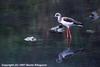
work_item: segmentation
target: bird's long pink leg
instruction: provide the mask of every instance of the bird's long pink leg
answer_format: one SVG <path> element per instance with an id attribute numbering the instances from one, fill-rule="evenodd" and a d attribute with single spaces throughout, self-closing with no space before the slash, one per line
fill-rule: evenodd
<path id="1" fill-rule="evenodd" d="M 65 34 L 67 42 L 67 47 L 70 48 L 71 47 L 72 37 L 71 31 L 70 28 L 67 28 L 65 32 Z"/>
<path id="2" fill-rule="evenodd" d="M 68 31 L 69 37 L 69 41 L 68 48 L 72 47 L 71 46 L 72 38 L 71 29 L 69 27 Z"/>
<path id="3" fill-rule="evenodd" d="M 68 29 L 66 29 L 65 34 L 65 38 L 67 42 L 67 46 L 68 44 L 68 36 L 69 38 L 68 33 Z"/>

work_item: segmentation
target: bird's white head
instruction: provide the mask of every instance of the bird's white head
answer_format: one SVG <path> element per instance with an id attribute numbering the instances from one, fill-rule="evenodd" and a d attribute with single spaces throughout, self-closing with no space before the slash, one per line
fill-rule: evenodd
<path id="1" fill-rule="evenodd" d="M 55 17 L 61 17 L 61 14 L 59 13 L 55 13 Z"/>

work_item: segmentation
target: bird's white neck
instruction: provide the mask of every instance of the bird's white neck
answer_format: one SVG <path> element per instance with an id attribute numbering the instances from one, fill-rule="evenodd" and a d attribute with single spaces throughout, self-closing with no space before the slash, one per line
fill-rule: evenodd
<path id="1" fill-rule="evenodd" d="M 57 19 L 60 24 L 61 21 L 61 16 L 58 16 Z"/>

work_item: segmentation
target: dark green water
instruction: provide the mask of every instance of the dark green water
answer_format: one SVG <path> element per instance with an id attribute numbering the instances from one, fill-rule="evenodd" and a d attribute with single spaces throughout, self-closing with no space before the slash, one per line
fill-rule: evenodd
<path id="1" fill-rule="evenodd" d="M 45 39 L 47 37 L 43 37 L 41 34 L 43 33 L 37 32 L 32 32 L 35 34 L 30 34 L 30 35 L 26 33 L 20 32 L 19 33 L 13 30 L 13 28 L 10 28 L 6 26 L 7 27 L 2 27 L 0 30 L 1 34 L 0 32 L 0 63 L 3 64 L 23 64 L 21 63 L 26 64 L 47 64 L 48 66 L 49 67 L 67 67 L 65 66 L 70 67 L 96 67 L 97 62 L 96 59 L 94 59 L 92 55 L 93 55 L 92 53 L 88 54 L 82 54 L 76 55 L 72 57 L 68 60 L 67 59 L 63 62 L 59 64 L 60 63 L 56 63 L 55 59 L 57 58 L 57 54 L 62 51 L 62 50 L 66 48 L 66 40 L 65 42 L 63 34 L 49 33 L 48 37 L 49 38 Z M 26 36 L 30 36 L 31 35 L 35 36 L 40 39 L 39 41 L 35 42 L 25 42 L 24 39 Z M 77 42 L 72 41 L 74 42 L 72 44 L 73 49 L 77 49 L 81 47 L 87 48 L 86 47 L 86 46 L 81 45 L 82 43 L 85 44 L 83 42 L 79 42 L 76 40 Z M 74 41 L 76 38 L 76 37 L 73 38 L 75 38 Z M 98 56 L 97 54 L 96 58 Z M 78 37 L 77 39 L 79 39 Z"/>
<path id="2" fill-rule="evenodd" d="M 90 13 L 92 11 L 99 8 L 99 3 L 100 0 L 90 1 L 92 0 L 87 1 L 87 0 L 63 0 L 0 0 L 0 64 L 41 64 L 43 63 L 48 65 L 48 67 L 100 67 L 99 62 L 100 64 L 100 45 L 99 47 L 100 39 L 100 20 L 92 24 L 88 23 L 90 21 L 85 19 Z M 69 60 L 65 59 L 64 62 L 60 63 L 56 63 L 57 54 L 66 48 L 67 48 L 66 40 L 65 39 L 64 34 L 49 33 L 51 32 L 47 31 L 52 27 L 58 25 L 56 19 L 54 18 L 54 14 L 57 12 L 63 13 L 61 14 L 64 16 L 68 16 L 76 19 L 82 22 L 84 26 L 84 28 L 82 28 L 72 27 L 72 49 L 86 48 L 85 49 L 87 50 L 82 54 L 78 54 L 70 58 Z M 23 39 L 29 36 L 33 36 L 40 40 L 36 41 L 38 42 L 27 42 Z M 92 29 L 96 31 L 96 33 L 92 34 L 85 33 L 86 29 Z"/>

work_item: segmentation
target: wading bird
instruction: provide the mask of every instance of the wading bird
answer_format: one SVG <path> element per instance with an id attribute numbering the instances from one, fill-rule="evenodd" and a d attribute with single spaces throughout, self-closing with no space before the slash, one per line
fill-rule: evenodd
<path id="1" fill-rule="evenodd" d="M 32 35 L 31 37 L 27 37 L 23 40 L 27 41 L 31 41 L 34 42 L 38 40 L 34 37 Z"/>
<path id="2" fill-rule="evenodd" d="M 68 47 L 67 45 L 68 49 L 63 51 L 58 54 L 58 59 L 56 59 L 56 62 L 61 63 L 63 58 L 67 57 L 65 56 L 73 55 L 74 53 L 74 52 L 70 50 L 71 46 L 72 36 L 70 27 L 73 26 L 84 27 L 80 24 L 83 24 L 71 18 L 67 17 L 62 17 L 60 13 L 56 13 L 55 16 L 56 17 L 57 17 L 58 24 L 59 22 L 61 27 L 61 25 L 64 26 L 66 28 L 65 33 L 66 38 L 67 42 Z"/>
<path id="3" fill-rule="evenodd" d="M 66 38 L 68 47 L 68 49 L 70 49 L 70 45 L 72 40 L 72 36 L 70 27 L 73 26 L 83 27 L 82 26 L 81 24 L 83 24 L 71 18 L 67 17 L 62 17 L 60 13 L 55 13 L 55 17 L 57 17 L 58 24 L 59 22 L 61 26 L 62 25 L 66 27 L 66 32 L 65 30 L 66 34 Z"/>

